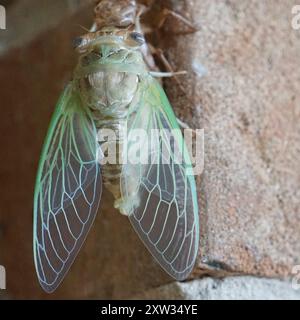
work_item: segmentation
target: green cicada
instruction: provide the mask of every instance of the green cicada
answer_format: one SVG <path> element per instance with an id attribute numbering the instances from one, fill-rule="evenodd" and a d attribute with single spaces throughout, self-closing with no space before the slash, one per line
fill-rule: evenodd
<path id="1" fill-rule="evenodd" d="M 178 127 L 177 121 L 163 89 L 150 73 L 145 63 L 140 49 L 144 40 L 141 34 L 122 27 L 103 27 L 98 31 L 92 32 L 78 39 L 76 45 L 80 57 L 72 81 L 65 89 L 58 103 L 51 122 L 41 155 L 37 176 L 34 199 L 34 259 L 39 281 L 44 290 L 48 292 L 54 291 L 63 279 L 79 251 L 95 218 L 101 198 L 102 182 L 115 198 L 115 207 L 128 218 L 145 245 L 164 270 L 177 280 L 184 280 L 193 268 L 197 254 L 199 235 L 198 208 L 194 176 L 188 173 L 191 163 L 183 137 Z M 117 144 L 117 155 L 127 154 L 130 161 L 133 132 L 137 129 L 151 134 L 152 147 L 146 148 L 141 145 L 139 152 L 144 161 L 106 163 L 101 162 L 103 142 L 99 142 L 99 132 L 103 129 L 111 129 L 115 134 L 115 140 L 107 142 Z M 171 140 L 167 133 L 177 128 L 177 132 Z M 182 161 L 176 161 L 175 150 L 179 151 Z M 128 130 L 125 136 L 122 130 L 125 126 Z"/>

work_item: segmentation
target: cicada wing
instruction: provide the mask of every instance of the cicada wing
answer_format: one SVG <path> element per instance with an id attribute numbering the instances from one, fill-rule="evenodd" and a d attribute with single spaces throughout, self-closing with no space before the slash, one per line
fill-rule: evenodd
<path id="1" fill-rule="evenodd" d="M 102 183 L 99 165 L 97 158 L 98 147 L 97 140 L 97 132 L 90 114 L 82 105 L 80 97 L 70 84 L 65 90 L 59 101 L 52 119 L 44 145 L 39 165 L 34 196 L 34 235 L 33 240 L 35 265 L 39 281 L 44 290 L 48 292 L 54 291 L 63 279 L 74 260 L 84 241 L 96 215 L 101 197 Z"/>
<path id="2" fill-rule="evenodd" d="M 194 177 L 191 173 L 192 167 L 189 155 L 181 132 L 178 126 L 175 116 L 164 92 L 156 80 L 152 79 L 141 85 L 141 100 L 139 108 L 129 124 L 128 131 L 127 151 L 128 163 L 124 165 L 121 177 L 121 189 L 124 207 L 134 228 L 146 246 L 162 267 L 173 277 L 178 280 L 184 280 L 192 270 L 197 256 L 199 236 L 199 223 L 197 197 Z M 139 161 L 135 160 L 135 164 L 131 164 L 131 158 L 137 155 L 136 146 L 132 148 L 136 139 L 134 132 L 138 133 L 137 129 L 145 129 L 148 135 L 147 141 L 142 141 L 139 156 Z"/>

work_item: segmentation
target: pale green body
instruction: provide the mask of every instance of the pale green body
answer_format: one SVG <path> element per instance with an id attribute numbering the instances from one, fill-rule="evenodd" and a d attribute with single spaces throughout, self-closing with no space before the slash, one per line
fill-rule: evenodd
<path id="1" fill-rule="evenodd" d="M 81 58 L 75 72 L 76 82 L 77 87 L 84 105 L 88 106 L 92 114 L 97 130 L 106 129 L 112 129 L 115 133 L 116 141 L 110 141 L 117 144 L 117 151 L 116 158 L 119 159 L 121 154 L 118 154 L 123 152 L 124 130 L 129 122 L 130 123 L 138 110 L 141 93 L 146 82 L 152 80 L 148 73 L 146 66 L 139 51 L 132 51 L 124 49 L 120 56 L 115 56 L 111 59 L 105 56 L 110 54 L 111 48 L 106 45 L 101 47 L 102 59 L 96 61 L 86 66 L 84 61 L 88 60 L 87 55 Z M 114 205 L 124 214 L 129 214 L 125 209 L 127 199 L 122 199 L 120 187 L 120 177 L 123 169 L 121 163 L 114 164 L 109 163 L 102 165 L 102 172 L 103 182 L 105 186 L 113 195 L 116 200 Z"/>
<path id="2" fill-rule="evenodd" d="M 198 253 L 199 225 L 197 197 L 194 177 L 187 172 L 191 167 L 191 161 L 175 116 L 164 92 L 157 81 L 149 73 L 138 48 L 130 45 L 125 33 L 122 37 L 113 35 L 95 37 L 90 42 L 86 41 L 81 48 L 79 61 L 74 73 L 74 78 L 60 99 L 50 125 L 41 156 L 37 177 L 34 200 L 34 256 L 36 269 L 40 283 L 47 292 L 53 292 L 62 280 L 73 262 L 95 218 L 101 197 L 102 181 L 107 189 L 114 195 L 116 208 L 128 217 L 134 228 L 150 252 L 164 269 L 177 280 L 185 279 L 193 268 Z M 120 147 L 118 153 L 129 152 L 133 129 L 142 129 L 149 132 L 153 129 L 164 129 L 167 133 L 175 128 L 174 143 L 182 154 L 183 163 L 179 164 L 175 161 L 174 150 L 164 132 L 154 136 L 154 148 L 140 151 L 150 158 L 150 154 L 157 162 L 145 164 L 120 163 L 99 165 L 97 130 L 111 128 L 115 133 L 117 143 Z M 170 157 L 170 164 L 164 164 L 162 160 L 164 147 Z M 128 128 L 127 140 L 124 144 L 123 126 Z"/>

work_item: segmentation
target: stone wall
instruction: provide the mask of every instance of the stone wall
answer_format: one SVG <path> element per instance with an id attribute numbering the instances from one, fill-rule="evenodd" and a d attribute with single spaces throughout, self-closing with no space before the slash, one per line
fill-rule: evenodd
<path id="1" fill-rule="evenodd" d="M 32 252 L 32 203 L 35 175 L 41 147 L 58 95 L 72 76 L 72 70 L 76 62 L 76 55 L 72 48 L 72 38 L 85 32 L 79 25 L 89 28 L 92 21 L 92 1 L 56 1 L 16 0 L 7 9 L 7 31 L 0 30 L 0 55 L 1 139 L 2 155 L 0 169 L 2 188 L 0 199 L 0 264 L 6 266 L 7 282 L 6 298 L 124 298 L 133 297 L 234 298 L 242 288 L 246 288 L 242 297 L 300 298 L 300 293 L 291 288 L 290 281 L 293 266 L 300 264 L 300 171 L 299 167 L 300 145 L 300 74 L 299 64 L 300 32 L 292 29 L 291 25 L 293 0 L 248 1 L 186 0 L 155 1 L 147 19 L 154 21 L 162 3 L 185 16 L 199 25 L 199 32 L 187 33 L 184 24 L 173 18 L 168 18 L 165 25 L 151 36 L 153 43 L 162 49 L 175 70 L 188 70 L 188 75 L 180 78 L 184 94 L 174 79 L 164 80 L 164 86 L 178 116 L 193 128 L 205 128 L 205 171 L 197 180 L 200 209 L 201 234 L 199 257 L 192 279 L 201 279 L 176 285 L 154 262 L 135 234 L 126 218 L 113 209 L 110 195 L 104 192 L 101 210 L 83 248 L 62 286 L 51 296 L 44 294 L 38 284 L 34 270 Z M 224 276 L 252 275 L 249 277 L 220 279 Z M 255 276 L 276 279 L 272 280 L 259 279 Z"/>

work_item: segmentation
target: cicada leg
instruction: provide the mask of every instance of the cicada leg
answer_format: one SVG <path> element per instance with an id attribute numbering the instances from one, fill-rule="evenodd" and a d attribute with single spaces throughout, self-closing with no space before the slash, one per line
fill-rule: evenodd
<path id="1" fill-rule="evenodd" d="M 186 18 L 180 14 L 176 12 L 166 8 L 165 7 L 162 11 L 160 20 L 158 24 L 158 28 L 161 28 L 165 23 L 168 17 L 170 17 L 170 16 L 183 23 L 189 30 L 187 33 L 193 33 L 198 31 L 199 29 L 200 28 Z"/>
<path id="2" fill-rule="evenodd" d="M 185 129 L 190 129 L 192 130 L 189 125 L 177 117 L 176 118 L 177 122 L 180 128 L 184 130 Z"/>
<path id="3" fill-rule="evenodd" d="M 147 65 L 150 70 L 150 74 L 155 77 L 161 78 L 166 77 L 174 77 L 175 80 L 180 89 L 187 98 L 191 102 L 181 82 L 178 78 L 179 75 L 184 75 L 188 72 L 184 70 L 178 71 L 174 71 L 174 70 L 161 49 L 157 48 L 148 43 L 141 48 L 144 59 Z M 189 28 L 191 33 L 199 30 L 194 24 L 184 17 L 177 13 L 171 10 L 164 8 L 162 11 L 160 19 L 158 23 L 158 29 L 162 27 L 166 21 L 169 15 L 184 23 Z M 150 10 L 150 6 L 139 4 L 138 7 L 135 22 L 135 26 L 137 31 L 144 34 L 148 32 L 154 32 L 150 28 L 149 30 L 145 29 L 140 22 L 141 18 L 146 12 Z M 157 56 L 157 57 L 165 67 L 166 72 L 160 72 L 154 60 L 153 55 Z"/>
<path id="4" fill-rule="evenodd" d="M 187 71 L 184 70 L 180 71 L 174 71 L 171 65 L 164 54 L 162 49 L 158 48 L 154 48 L 154 47 L 150 45 L 149 48 L 151 48 L 151 50 L 152 54 L 156 55 L 164 66 L 166 68 L 167 72 L 163 73 L 163 72 L 156 76 L 165 77 L 174 77 L 174 79 L 182 92 L 186 95 L 186 91 L 185 91 L 184 87 L 181 82 L 178 78 L 177 76 L 179 75 L 183 75 L 187 74 Z"/>
<path id="5" fill-rule="evenodd" d="M 136 31 L 144 35 L 147 33 L 149 33 L 153 31 L 148 29 L 143 25 L 141 23 L 141 16 L 145 14 L 149 9 L 150 8 L 146 6 L 141 4 L 138 4 L 137 9 L 137 14 L 136 14 L 134 26 Z M 153 71 L 158 71 L 158 69 L 156 65 L 150 49 L 148 43 L 146 43 L 141 47 L 141 51 L 143 55 L 144 60 L 148 68 Z"/>

